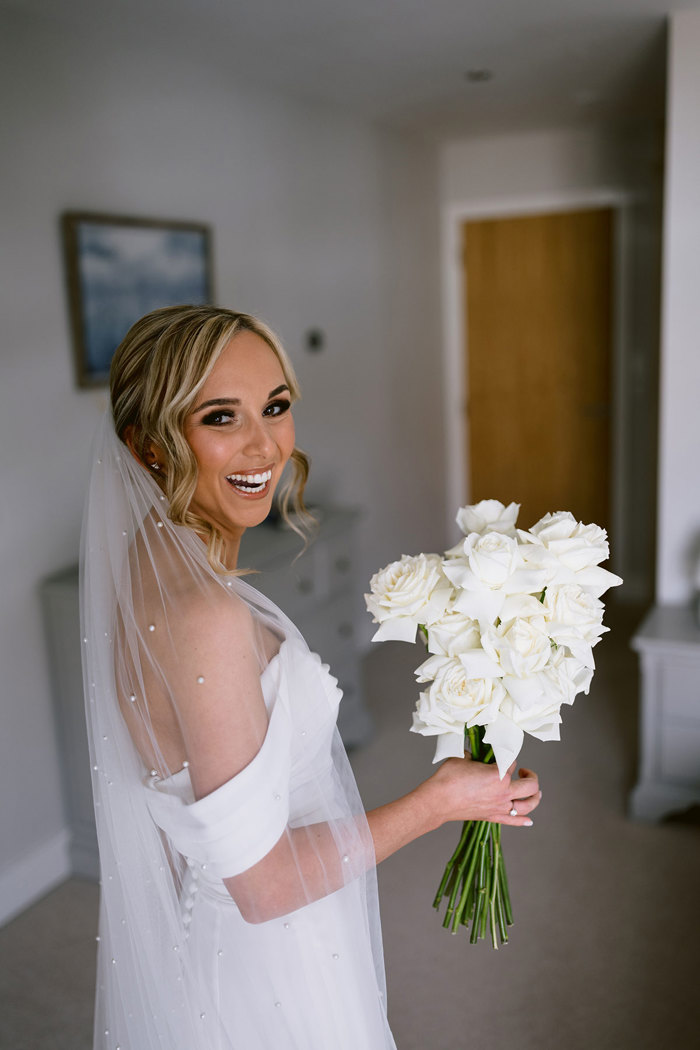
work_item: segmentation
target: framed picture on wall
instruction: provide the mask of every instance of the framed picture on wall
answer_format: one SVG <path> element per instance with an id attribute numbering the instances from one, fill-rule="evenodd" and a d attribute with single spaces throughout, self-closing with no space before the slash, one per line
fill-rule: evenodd
<path id="1" fill-rule="evenodd" d="M 145 314 L 159 307 L 186 303 L 199 305 L 212 302 L 211 232 L 208 226 L 189 222 L 145 219 L 90 213 L 65 212 L 61 219 L 77 380 L 80 387 L 100 386 L 108 382 L 110 363 L 115 350 L 132 324 Z"/>

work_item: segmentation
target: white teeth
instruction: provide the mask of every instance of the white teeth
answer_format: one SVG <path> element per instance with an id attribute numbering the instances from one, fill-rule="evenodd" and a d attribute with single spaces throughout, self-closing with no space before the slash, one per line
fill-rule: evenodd
<path id="1" fill-rule="evenodd" d="M 235 473 L 228 476 L 228 480 L 260 484 L 265 483 L 271 479 L 272 475 L 272 470 L 268 470 L 262 473 L 251 474 L 247 473 Z"/>
<path id="2" fill-rule="evenodd" d="M 268 470 L 261 473 L 235 473 L 227 476 L 227 479 L 240 491 L 254 494 L 262 491 L 271 479 L 272 475 L 272 470 Z"/>

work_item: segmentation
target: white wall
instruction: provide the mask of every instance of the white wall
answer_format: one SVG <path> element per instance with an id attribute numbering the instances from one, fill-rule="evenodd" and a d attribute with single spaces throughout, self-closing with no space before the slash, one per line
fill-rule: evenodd
<path id="1" fill-rule="evenodd" d="M 569 191 L 594 191 L 610 187 L 619 188 L 622 180 L 622 166 L 620 154 L 612 137 L 596 129 L 566 130 L 549 130 L 477 137 L 449 142 L 443 147 L 441 161 L 441 197 L 444 205 L 496 201 L 506 206 L 512 201 L 527 198 L 541 198 L 545 205 L 553 197 Z"/>
<path id="2" fill-rule="evenodd" d="M 0 92 L 6 112 L 0 188 L 0 234 L 5 262 L 1 282 L 0 405 L 1 507 L 0 766 L 0 914 L 18 906 L 27 871 L 46 867 L 44 883 L 26 889 L 27 897 L 63 874 L 64 820 L 38 584 L 43 576 L 75 561 L 91 437 L 106 400 L 104 393 L 78 391 L 74 385 L 58 226 L 60 211 L 74 209 L 205 221 L 213 226 L 217 301 L 261 315 L 279 330 L 299 372 L 305 396 L 297 412 L 299 440 L 314 460 L 311 495 L 365 505 L 359 585 L 389 557 L 442 544 L 443 505 L 440 425 L 424 427 L 425 420 L 440 419 L 434 359 L 438 358 L 435 233 L 436 186 L 427 151 L 421 144 L 387 136 L 345 114 L 246 91 L 226 71 L 197 67 L 147 46 L 140 52 L 115 52 L 99 41 L 78 39 L 50 21 L 5 13 L 0 38 Z M 303 332 L 321 327 L 328 339 L 326 352 L 312 356 L 303 351 Z M 401 271 L 389 276 L 397 252 L 402 252 Z"/>
<path id="3" fill-rule="evenodd" d="M 464 432 L 462 285 L 459 239 L 461 223 L 469 216 L 517 214 L 589 206 L 615 206 L 617 210 L 618 297 L 617 344 L 614 385 L 617 391 L 613 412 L 614 476 L 612 545 L 613 565 L 626 581 L 620 596 L 629 600 L 649 600 L 653 583 L 655 422 L 658 343 L 658 288 L 659 280 L 661 143 L 652 128 L 623 132 L 600 128 L 531 131 L 446 142 L 440 156 L 440 194 L 442 214 L 443 305 L 446 333 L 446 390 L 448 423 L 448 503 L 469 499 Z"/>
<path id="4" fill-rule="evenodd" d="M 657 598 L 663 604 L 687 601 L 692 589 L 691 570 L 695 558 L 700 557 L 700 125 L 697 114 L 700 107 L 700 11 L 678 13 L 670 19 L 668 78 L 662 346 L 661 382 L 657 567 Z"/>

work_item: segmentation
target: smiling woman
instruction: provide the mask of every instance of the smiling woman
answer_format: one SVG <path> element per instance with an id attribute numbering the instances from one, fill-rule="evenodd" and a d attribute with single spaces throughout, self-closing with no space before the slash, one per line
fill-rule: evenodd
<path id="1" fill-rule="evenodd" d="M 83 536 L 81 595 L 85 692 L 102 882 L 95 1048 L 151 1050 L 390 1050 L 395 1046 L 388 1023 L 374 864 L 445 820 L 486 819 L 524 822 L 540 795 L 534 774 L 512 781 L 477 763 L 452 759 L 408 795 L 365 814 L 335 723 L 341 695 L 336 681 L 280 610 L 240 578 L 236 564 L 243 531 L 264 521 L 288 463 L 294 467 L 282 503 L 302 513 L 308 460 L 295 446 L 291 407 L 299 392 L 293 368 L 269 328 L 250 316 L 205 306 L 159 310 L 136 323 L 115 355 L 112 374 L 112 417 L 105 420 L 95 451 Z M 507 816 L 516 797 L 519 817 Z"/>
<path id="2" fill-rule="evenodd" d="M 293 476 L 279 488 L 278 502 L 292 528 L 299 528 L 287 513 L 291 509 L 303 526 L 311 521 L 304 508 L 303 491 L 309 469 L 306 454 L 295 448 L 291 405 L 300 395 L 294 369 L 277 337 L 266 325 L 251 316 L 205 307 L 172 307 L 150 313 L 134 326 L 115 354 L 110 377 L 115 430 L 140 462 L 149 468 L 169 501 L 169 516 L 174 522 L 192 527 L 207 541 L 210 564 L 217 570 L 235 567 L 242 531 L 267 517 L 287 461 L 292 458 Z M 260 497 L 257 512 L 229 499 L 233 491 L 242 498 Z M 255 475 L 272 471 L 270 479 L 255 481 Z M 264 461 L 269 448 L 275 464 Z M 236 505 L 245 518 L 237 522 Z"/>
<path id="3" fill-rule="evenodd" d="M 192 510 L 204 519 L 215 522 L 225 541 L 224 565 L 235 567 L 241 537 L 246 528 L 260 524 L 270 511 L 273 494 L 294 448 L 294 425 L 291 412 L 291 396 L 280 360 L 268 344 L 255 332 L 248 330 L 239 333 L 226 344 L 201 389 L 196 407 L 186 419 L 184 433 L 197 462 L 198 480 L 191 504 Z M 158 460 L 165 456 L 154 444 L 147 452 Z"/>

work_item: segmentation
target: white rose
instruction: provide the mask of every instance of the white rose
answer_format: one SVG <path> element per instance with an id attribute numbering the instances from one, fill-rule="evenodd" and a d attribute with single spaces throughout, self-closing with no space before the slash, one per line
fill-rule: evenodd
<path id="1" fill-rule="evenodd" d="M 548 633 L 557 645 L 567 646 L 571 653 L 588 667 L 593 668 L 594 664 L 591 649 L 608 629 L 602 623 L 604 608 L 602 601 L 589 594 L 576 584 L 547 587 L 544 599 L 543 607 Z"/>
<path id="2" fill-rule="evenodd" d="M 472 678 L 468 676 L 462 663 L 458 659 L 436 657 L 432 659 L 441 661 L 426 692 L 432 704 L 456 723 L 470 727 L 476 724 L 485 724 L 495 717 L 499 704 L 505 697 L 505 691 L 498 679 Z"/>
<path id="3" fill-rule="evenodd" d="M 373 637 L 373 641 L 394 640 L 414 641 L 418 624 L 429 624 L 440 617 L 449 603 L 453 593 L 452 588 L 442 572 L 442 559 L 436 554 L 421 554 L 417 556 L 404 556 L 374 575 L 370 581 L 371 593 L 365 595 L 366 606 L 380 627 Z"/>
<path id="4" fill-rule="evenodd" d="M 554 651 L 550 660 L 541 677 L 546 694 L 555 702 L 558 697 L 560 703 L 572 704 L 579 693 L 588 693 L 593 675 L 593 669 L 575 656 L 570 656 L 563 647 Z"/>
<path id="5" fill-rule="evenodd" d="M 518 529 L 521 545 L 521 553 L 527 567 L 543 571 L 546 585 L 575 583 L 597 598 L 609 588 L 623 583 L 621 578 L 598 566 L 610 554 L 605 530 L 594 524 L 586 525 L 579 523 L 568 511 L 546 515 L 527 532 Z"/>
<path id="6" fill-rule="evenodd" d="M 427 690 L 421 693 L 414 714 L 412 731 L 424 735 L 435 735 L 450 734 L 451 739 L 440 742 L 434 761 L 438 761 L 450 754 L 460 757 L 463 753 L 465 726 L 485 725 L 497 716 L 499 705 L 507 697 L 499 680 L 468 678 L 460 661 L 448 658 L 435 657 L 431 659 L 441 663 L 435 669 L 435 675 Z"/>
<path id="7" fill-rule="evenodd" d="M 557 512 L 546 515 L 529 530 L 529 534 L 545 547 L 553 552 L 568 567 L 575 571 L 600 563 L 609 557 L 609 548 L 606 531 L 595 524 L 585 525 L 577 521 L 570 512 Z"/>
<path id="8" fill-rule="evenodd" d="M 551 642 L 545 630 L 533 619 L 516 618 L 497 628 L 491 627 L 482 633 L 482 645 L 487 654 L 502 667 L 505 675 L 519 678 L 527 678 L 538 673 L 546 666 L 551 654 Z"/>
<path id="9" fill-rule="evenodd" d="M 454 656 L 461 652 L 481 647 L 479 624 L 472 618 L 453 608 L 448 608 L 442 616 L 431 624 L 428 629 L 428 651 L 433 654 L 445 656 Z"/>
<path id="10" fill-rule="evenodd" d="M 515 537 L 515 523 L 521 506 L 513 502 L 506 506 L 498 500 L 483 500 L 476 504 L 463 507 L 457 512 L 456 521 L 462 532 L 466 535 L 473 533 L 484 533 L 488 531 L 503 533 Z"/>
<path id="11" fill-rule="evenodd" d="M 546 630 L 545 611 L 542 602 L 534 595 L 522 593 L 516 593 L 508 596 L 502 606 L 500 618 L 503 625 L 507 625 L 513 620 L 517 618 L 530 620 L 542 630 Z"/>
<path id="12" fill-rule="evenodd" d="M 482 584 L 495 589 L 500 589 L 513 574 L 523 564 L 517 542 L 514 538 L 493 531 L 482 536 L 470 535 L 465 542 L 465 554 L 475 579 Z"/>
<path id="13" fill-rule="evenodd" d="M 469 573 L 464 577 L 465 581 L 464 586 L 471 584 L 471 589 L 480 590 L 486 588 L 501 589 L 505 583 L 523 563 L 517 541 L 513 538 L 497 532 L 483 534 L 471 533 L 463 543 L 463 559 L 459 565 L 451 566 L 448 561 L 445 566 L 445 571 L 449 578 L 453 578 L 449 571 L 451 567 L 454 573 L 458 573 L 460 568 L 468 566 Z"/>
<path id="14" fill-rule="evenodd" d="M 527 568 L 521 554 L 521 545 L 513 538 L 493 531 L 482 536 L 473 533 L 464 540 L 461 546 L 462 556 L 444 561 L 444 572 L 458 591 L 454 604 L 454 608 L 479 622 L 482 631 L 501 616 L 503 605 L 509 594 L 541 591 L 545 585 L 547 575 L 539 568 L 532 569 Z"/>

